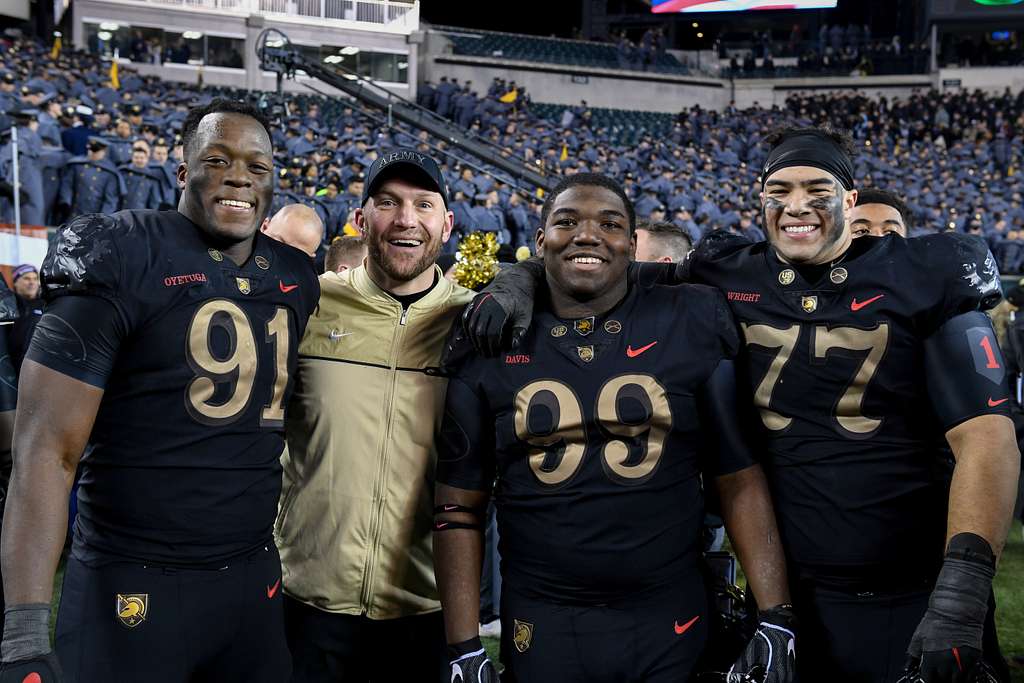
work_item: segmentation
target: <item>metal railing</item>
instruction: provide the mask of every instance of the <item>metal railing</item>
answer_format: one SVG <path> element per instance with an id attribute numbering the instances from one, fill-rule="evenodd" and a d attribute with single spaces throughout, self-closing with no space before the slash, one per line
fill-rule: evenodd
<path id="1" fill-rule="evenodd" d="M 413 31 L 419 29 L 419 0 L 202 0 L 107 0 L 116 2 L 125 1 L 185 8 L 197 8 L 228 11 L 234 13 L 274 15 L 302 18 L 349 21 L 386 26 Z"/>

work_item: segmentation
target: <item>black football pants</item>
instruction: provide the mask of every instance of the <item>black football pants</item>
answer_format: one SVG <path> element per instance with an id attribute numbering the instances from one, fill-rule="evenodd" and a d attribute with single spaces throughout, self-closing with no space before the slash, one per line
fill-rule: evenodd
<path id="1" fill-rule="evenodd" d="M 67 683 L 103 683 L 135 681 L 150 683 L 281 683 L 289 678 L 291 667 L 284 632 L 280 583 L 281 569 L 276 547 L 270 545 L 221 569 L 174 569 L 119 562 L 92 567 L 70 557 L 67 562 L 56 629 L 55 649 Z"/>
<path id="2" fill-rule="evenodd" d="M 441 612 L 384 620 L 373 620 L 364 616 L 328 613 L 286 596 L 284 602 L 286 632 L 294 663 L 292 683 L 434 683 L 450 681 L 443 618 Z"/>
<path id="3" fill-rule="evenodd" d="M 797 643 L 797 667 L 801 683 L 893 683 L 899 679 L 907 662 L 907 650 L 912 636 L 927 608 L 931 587 L 899 592 L 848 592 L 809 583 L 801 583 L 793 589 L 793 599 L 800 625 Z M 990 609 L 985 623 L 984 644 L 984 658 L 1004 680 L 1008 680 L 1008 669 L 999 649 L 994 620 L 995 602 L 990 596 Z"/>
<path id="4" fill-rule="evenodd" d="M 620 604 L 584 606 L 559 604 L 526 598 L 518 593 L 506 582 L 503 586 L 501 613 L 502 631 L 501 653 L 506 668 L 502 678 L 503 683 L 679 683 L 687 681 L 705 645 L 708 635 L 707 601 L 703 579 L 696 573 L 660 594 L 639 600 L 623 600 Z"/>

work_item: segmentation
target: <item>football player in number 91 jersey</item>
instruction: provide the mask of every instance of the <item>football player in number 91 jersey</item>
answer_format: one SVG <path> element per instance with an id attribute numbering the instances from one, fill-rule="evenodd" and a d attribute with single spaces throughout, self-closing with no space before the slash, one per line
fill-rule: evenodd
<path id="1" fill-rule="evenodd" d="M 518 683 L 642 681 L 671 683 L 688 680 L 708 639 L 709 618 L 703 578 L 698 568 L 704 501 L 700 475 L 717 486 L 727 527 L 762 611 L 760 628 L 736 666 L 736 679 L 754 670 L 769 683 L 793 681 L 795 650 L 783 562 L 764 476 L 740 436 L 733 360 L 739 349 L 739 334 L 722 294 L 708 287 L 629 286 L 625 273 L 636 245 L 633 207 L 617 183 L 602 175 L 578 174 L 562 182 L 548 197 L 536 241 L 546 269 L 547 292 L 536 324 L 516 352 L 493 359 L 470 357 L 450 379 L 438 451 L 435 563 L 452 659 L 451 680 L 456 683 L 487 683 L 497 680 L 477 637 L 482 521 L 493 482 L 502 558 L 503 650 L 508 673 Z"/>
<path id="2" fill-rule="evenodd" d="M 3 534 L 3 575 L 7 600 L 0 681 L 137 681 L 179 683 L 202 680 L 279 683 L 289 678 L 291 666 L 283 631 L 279 560 L 271 536 L 281 484 L 284 408 L 289 398 L 297 345 L 320 291 L 310 257 L 257 231 L 271 203 L 273 172 L 272 142 L 261 113 L 240 101 L 216 100 L 206 107 L 192 111 L 183 126 L 185 160 L 177 174 L 183 193 L 178 209 L 81 216 L 60 228 L 43 264 L 42 279 L 47 304 L 24 364 L 14 441 L 15 465 Z M 67 497 L 81 455 L 79 503 L 56 629 L 55 654 L 50 652 L 48 622 L 53 577 L 65 536 Z"/>
<path id="3" fill-rule="evenodd" d="M 982 681 L 1003 667 L 992 620 L 991 579 L 1011 521 L 1020 458 L 1009 411 L 1007 374 L 985 309 L 1000 299 L 999 274 L 983 241 L 952 232 L 907 240 L 897 236 L 852 238 L 846 221 L 857 199 L 848 138 L 825 129 L 791 129 L 774 136 L 762 176 L 762 204 L 768 242 L 753 244 L 724 233 L 708 234 L 681 269 L 640 266 L 634 275 L 712 284 L 724 292 L 740 325 L 747 347 L 745 376 L 765 430 L 762 453 L 788 561 L 795 610 L 803 630 L 800 678 L 809 681 L 938 683 Z M 506 322 L 521 336 L 538 266 L 519 265 L 471 304 L 468 328 L 488 347 L 495 345 Z M 944 439 L 952 450 L 956 465 L 950 471 Z"/>

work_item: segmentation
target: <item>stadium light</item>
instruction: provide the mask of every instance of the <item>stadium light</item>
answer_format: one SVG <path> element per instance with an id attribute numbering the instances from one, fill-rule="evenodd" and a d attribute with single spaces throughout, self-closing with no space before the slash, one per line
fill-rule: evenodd
<path id="1" fill-rule="evenodd" d="M 196 40 L 201 39 L 203 35 L 202 32 L 196 31 L 187 31 L 182 34 L 183 38 L 187 40 Z"/>
<path id="2" fill-rule="evenodd" d="M 697 22 L 693 22 L 692 25 L 693 28 L 697 28 L 699 27 L 699 23 Z"/>
<path id="3" fill-rule="evenodd" d="M 329 64 L 334 64 L 341 63 L 344 59 L 339 55 L 329 55 L 323 59 L 323 62 Z"/>
<path id="4" fill-rule="evenodd" d="M 111 40 L 112 36 L 111 32 L 105 31 L 101 31 L 96 35 L 100 40 L 105 42 Z"/>
<path id="5" fill-rule="evenodd" d="M 699 32 L 695 35 L 697 35 L 697 38 L 703 38 L 704 36 L 705 35 L 701 32 Z"/>
<path id="6" fill-rule="evenodd" d="M 353 46 L 348 46 L 343 48 L 339 52 L 343 55 L 355 55 L 360 52 L 360 48 Z"/>
<path id="7" fill-rule="evenodd" d="M 103 31 L 109 31 L 111 32 L 119 30 L 119 24 L 112 22 L 102 22 L 99 27 Z"/>

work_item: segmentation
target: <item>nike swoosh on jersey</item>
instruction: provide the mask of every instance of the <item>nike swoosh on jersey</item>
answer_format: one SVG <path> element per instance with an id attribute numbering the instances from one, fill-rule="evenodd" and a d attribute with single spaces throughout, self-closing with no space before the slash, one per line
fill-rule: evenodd
<path id="1" fill-rule="evenodd" d="M 694 625 L 699 619 L 699 615 L 694 617 L 683 625 L 681 625 L 677 622 L 674 623 L 674 630 L 677 635 L 682 635 Z"/>
<path id="2" fill-rule="evenodd" d="M 994 400 L 990 397 L 988 400 L 988 407 L 996 407 L 1004 403 L 1010 399 L 1005 398 L 998 400 Z"/>
<path id="3" fill-rule="evenodd" d="M 630 344 L 627 346 L 626 353 L 628 357 L 632 358 L 636 357 L 640 355 L 651 348 L 659 342 L 655 341 L 637 349 L 633 349 Z"/>
<path id="4" fill-rule="evenodd" d="M 865 307 L 884 297 L 884 293 L 873 297 L 862 302 L 858 302 L 856 298 L 854 298 L 850 305 L 850 309 L 855 312 L 860 310 Z"/>
<path id="5" fill-rule="evenodd" d="M 268 599 L 272 599 L 278 591 L 280 584 L 280 578 L 271 586 L 268 586 L 266 590 Z"/>
<path id="6" fill-rule="evenodd" d="M 298 284 L 290 285 L 286 285 L 281 281 L 279 279 L 279 287 L 280 291 L 284 293 L 288 293 L 297 288 L 298 288 Z"/>
<path id="7" fill-rule="evenodd" d="M 353 332 L 348 332 L 340 333 L 333 329 L 329 334 L 330 339 L 335 341 L 349 335 L 353 334 Z"/>

